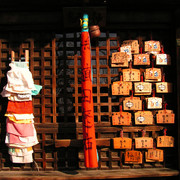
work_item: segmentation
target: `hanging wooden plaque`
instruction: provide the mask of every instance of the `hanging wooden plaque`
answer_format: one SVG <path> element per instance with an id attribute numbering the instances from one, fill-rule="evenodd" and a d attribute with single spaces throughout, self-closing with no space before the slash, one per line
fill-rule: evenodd
<path id="1" fill-rule="evenodd" d="M 134 64 L 135 65 L 150 65 L 150 57 L 149 56 L 151 55 L 147 54 L 137 54 L 135 55 L 134 56 L 134 62 L 133 60 Z"/>
<path id="2" fill-rule="evenodd" d="M 120 64 L 115 63 L 111 63 L 111 67 L 128 67 L 129 66 L 128 61 L 127 59 L 124 63 L 118 63 Z"/>
<path id="3" fill-rule="evenodd" d="M 152 92 L 152 84 L 148 82 L 135 82 L 134 85 L 134 89 L 135 95 L 150 95 Z"/>
<path id="4" fill-rule="evenodd" d="M 129 95 L 130 94 L 130 90 L 132 90 L 132 82 L 116 81 L 118 82 L 113 82 L 112 87 L 112 95 Z"/>
<path id="5" fill-rule="evenodd" d="M 138 69 L 134 69 L 130 68 L 128 69 L 124 69 L 122 70 L 123 76 L 123 81 L 140 81 L 140 70 Z"/>
<path id="6" fill-rule="evenodd" d="M 157 54 L 156 57 L 156 65 L 170 65 L 171 63 L 171 59 L 170 55 L 166 54 Z"/>
<path id="7" fill-rule="evenodd" d="M 142 153 L 139 151 L 131 150 L 127 150 L 125 153 L 125 163 L 130 164 L 141 164 L 142 162 Z"/>
<path id="8" fill-rule="evenodd" d="M 159 93 L 172 93 L 172 83 L 166 82 L 158 82 L 160 83 L 156 83 L 156 92 Z"/>
<path id="9" fill-rule="evenodd" d="M 161 109 L 162 107 L 162 98 L 158 97 L 148 97 L 150 98 L 146 98 L 147 104 L 147 109 Z"/>
<path id="10" fill-rule="evenodd" d="M 127 40 L 123 41 L 123 44 L 121 45 L 122 47 L 125 46 L 131 46 L 131 53 L 134 54 L 138 54 L 139 52 L 139 47 L 138 40 Z"/>
<path id="11" fill-rule="evenodd" d="M 144 47 L 145 52 L 154 51 L 158 51 L 158 53 L 161 49 L 160 46 L 160 42 L 159 41 L 155 41 L 151 40 L 152 41 L 145 41 L 145 49 Z"/>
<path id="12" fill-rule="evenodd" d="M 112 115 L 112 125 L 131 125 L 131 113 L 127 112 L 114 112 Z"/>
<path id="13" fill-rule="evenodd" d="M 111 63 L 116 64 L 123 64 L 127 61 L 128 61 L 127 57 L 128 57 L 126 52 L 116 52 L 112 53 Z"/>
<path id="14" fill-rule="evenodd" d="M 132 97 L 128 98 L 124 98 L 126 99 L 123 101 L 123 109 L 126 110 L 142 110 L 142 100 L 139 99 L 141 98 L 136 97 L 130 98 Z"/>
<path id="15" fill-rule="evenodd" d="M 159 110 L 157 114 L 156 115 L 156 120 L 157 124 L 174 124 L 175 122 L 175 115 L 172 110 Z"/>
<path id="16" fill-rule="evenodd" d="M 135 124 L 138 125 L 152 125 L 153 123 L 153 115 L 151 111 L 139 111 L 135 112 Z"/>
<path id="17" fill-rule="evenodd" d="M 154 81 L 152 82 L 157 81 L 161 81 L 161 69 L 159 68 L 149 68 L 145 70 L 145 81 Z"/>
<path id="18" fill-rule="evenodd" d="M 127 55 L 128 61 L 132 60 L 131 47 L 132 46 L 122 46 L 124 47 L 120 47 L 120 52 L 124 52 L 128 54 Z"/>
<path id="19" fill-rule="evenodd" d="M 157 147 L 174 147 L 174 137 L 170 136 L 158 136 L 157 139 Z"/>
<path id="20" fill-rule="evenodd" d="M 138 137 L 140 138 L 135 138 L 135 147 L 138 149 L 143 149 L 148 148 L 146 149 L 150 148 L 153 148 L 153 138 L 149 137 Z"/>
<path id="21" fill-rule="evenodd" d="M 113 145 L 114 149 L 131 149 L 132 147 L 132 139 L 131 138 L 119 137 L 117 138 L 113 138 Z"/>
<path id="22" fill-rule="evenodd" d="M 160 149 L 148 149 L 148 151 L 146 153 L 146 162 L 163 162 L 164 160 L 164 151 Z"/>

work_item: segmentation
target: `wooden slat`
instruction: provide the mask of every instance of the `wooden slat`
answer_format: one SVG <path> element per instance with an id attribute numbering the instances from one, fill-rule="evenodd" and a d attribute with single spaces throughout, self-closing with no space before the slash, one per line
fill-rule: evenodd
<path id="1" fill-rule="evenodd" d="M 143 127 L 139 126 L 133 126 L 127 127 L 129 126 L 123 127 L 109 127 L 110 123 L 109 122 L 106 122 L 102 123 L 95 123 L 96 132 L 97 131 L 108 132 L 116 132 L 121 130 L 121 129 L 125 132 L 139 132 L 143 129 L 150 132 L 153 131 L 160 131 L 164 129 L 164 126 L 147 126 Z M 57 124 L 49 123 L 45 123 L 43 124 L 39 123 L 35 123 L 35 126 L 37 130 L 43 132 L 47 131 L 50 132 L 54 132 L 52 131 L 58 132 L 59 127 L 60 128 L 65 130 L 65 131 L 69 129 L 70 130 L 75 129 L 79 129 L 77 130 L 82 131 L 82 123 L 77 123 L 77 127 L 75 123 L 55 123 Z"/>
<path id="2" fill-rule="evenodd" d="M 83 147 L 83 140 L 67 139 L 65 140 L 56 140 L 55 143 L 55 147 L 59 148 L 60 147 Z M 107 138 L 105 139 L 96 139 L 96 142 L 97 146 L 101 146 L 108 147 L 110 146 L 110 143 L 111 139 Z"/>

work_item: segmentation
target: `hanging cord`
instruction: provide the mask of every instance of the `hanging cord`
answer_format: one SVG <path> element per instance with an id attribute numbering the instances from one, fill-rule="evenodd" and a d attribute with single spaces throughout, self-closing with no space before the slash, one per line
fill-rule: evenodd
<path id="1" fill-rule="evenodd" d="M 38 172 L 39 172 L 39 168 L 38 165 L 34 159 L 33 162 L 34 163 L 36 167 Z"/>

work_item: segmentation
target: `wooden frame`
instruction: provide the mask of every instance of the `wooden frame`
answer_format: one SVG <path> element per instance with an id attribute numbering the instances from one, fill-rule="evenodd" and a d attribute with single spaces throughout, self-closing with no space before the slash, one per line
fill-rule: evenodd
<path id="1" fill-rule="evenodd" d="M 17 45 L 18 41 L 15 39 L 16 34 L 4 34 L 7 40 L 0 39 L 0 58 L 1 78 L 5 77 L 5 72 L 8 66 L 8 56 L 13 48 L 15 51 L 15 58 L 19 59 L 27 49 L 30 51 L 30 71 L 32 72 L 35 83 L 43 86 L 41 93 L 33 98 L 35 120 L 35 124 L 38 134 L 39 143 L 34 149 L 34 158 L 40 170 L 76 169 L 85 169 L 83 162 L 84 160 L 82 146 L 81 97 L 81 90 L 80 77 L 81 79 L 80 62 L 81 57 L 80 54 L 79 33 L 69 33 L 68 38 L 66 34 L 60 34 L 55 37 L 45 33 L 43 40 L 38 38 L 40 34 L 35 34 L 29 38 L 22 41 L 24 43 Z M 112 126 L 111 117 L 113 112 L 119 112 L 119 105 L 123 99 L 117 96 L 113 97 L 110 91 L 112 81 L 118 80 L 122 68 L 116 68 L 112 69 L 110 65 L 110 57 L 112 52 L 116 51 L 120 44 L 119 39 L 124 31 L 118 33 L 106 33 L 98 39 L 102 45 L 96 46 L 92 46 L 93 82 L 93 93 L 95 112 L 95 123 L 97 143 L 99 158 L 99 169 L 135 168 L 154 167 L 162 167 L 166 166 L 166 162 L 160 163 L 148 163 L 144 162 L 139 165 L 125 165 L 123 161 L 124 151 L 114 150 L 112 146 L 112 138 L 119 137 L 120 130 L 123 130 L 125 137 L 129 137 L 133 139 L 138 136 L 143 127 L 134 125 L 128 126 Z M 9 162 L 5 146 L 1 152 L 2 162 L 1 169 L 24 169 L 28 170 L 36 168 L 35 164 L 29 165 L 14 166 Z M 155 138 L 161 133 L 164 127 L 155 124 L 143 128 L 147 133 L 146 135 Z M 24 38 L 22 34 L 16 36 Z M 144 156 L 146 150 L 142 150 Z M 110 37 L 115 35 L 117 37 Z M 173 129 L 170 127 L 170 131 Z"/>

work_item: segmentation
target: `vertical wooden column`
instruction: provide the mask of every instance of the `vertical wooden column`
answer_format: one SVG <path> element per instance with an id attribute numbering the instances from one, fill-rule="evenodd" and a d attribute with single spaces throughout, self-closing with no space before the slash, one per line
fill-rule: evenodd
<path id="1" fill-rule="evenodd" d="M 63 68 L 63 72 L 64 84 L 63 90 L 64 88 L 63 93 L 64 109 L 64 122 L 67 122 L 68 121 L 67 114 L 67 90 L 66 92 L 67 84 L 67 78 L 66 73 L 67 69 L 66 71 L 67 65 L 67 61 L 66 63 L 67 59 L 66 46 L 66 35 L 64 32 L 63 37 L 63 66 L 64 64 Z"/>
<path id="2" fill-rule="evenodd" d="M 45 66 L 44 51 L 44 47 L 41 47 L 41 84 L 44 88 L 42 88 L 41 95 L 42 93 L 41 98 L 41 114 L 42 122 L 40 123 L 45 123 L 45 89 L 44 89 L 45 87 Z M 45 133 L 42 133 L 42 146 L 43 162 L 43 170 L 47 169 L 46 168 L 46 163 L 45 158 L 46 160 L 45 145 Z"/>
<path id="3" fill-rule="evenodd" d="M 110 50 L 110 39 L 108 34 L 107 43 L 107 64 L 109 64 Z M 107 116 L 111 117 L 112 111 L 111 96 L 108 96 L 108 109 L 109 115 Z M 109 66 L 107 66 L 107 70 L 108 78 L 107 76 L 108 82 L 108 89 L 110 87 L 111 83 L 111 70 Z M 110 117 L 109 120 L 110 122 Z"/>
<path id="4" fill-rule="evenodd" d="M 176 50 L 177 56 L 176 60 L 177 66 L 176 65 L 177 69 L 177 104 L 178 106 L 177 117 L 177 121 L 179 121 L 180 119 L 180 111 L 179 113 L 180 105 L 180 83 L 179 84 L 178 82 L 180 82 L 180 43 L 179 44 L 180 40 L 180 28 L 177 28 L 176 33 L 176 41 L 177 39 Z M 178 166 L 179 164 L 179 170 L 180 168 L 180 123 L 178 123 L 178 141 L 179 139 L 178 144 L 178 157 L 179 161 L 177 162 L 179 162 Z"/>
<path id="5" fill-rule="evenodd" d="M 75 93 L 75 121 L 77 124 L 79 120 L 78 117 L 78 58 L 77 54 L 75 54 L 74 59 L 74 79 Z"/>
<path id="6" fill-rule="evenodd" d="M 42 123 L 45 123 L 45 89 L 44 91 L 45 85 L 45 65 L 43 64 L 45 64 L 44 60 L 45 62 L 44 55 L 44 47 L 41 47 L 41 85 L 44 87 L 41 92 L 42 95 L 41 100 L 41 104 L 42 102 L 41 106 L 42 110 L 41 108 L 42 114 Z"/>
<path id="7" fill-rule="evenodd" d="M 2 41 L 0 38 L 0 80 L 2 77 L 2 72 L 1 67 L 2 69 Z M 0 170 L 2 170 L 3 163 L 2 162 L 2 152 L 0 152 Z M 3 141 L 1 137 L 0 143 L 3 143 L 1 142 Z M 0 108 L 1 108 L 2 111 L 2 104 Z M 1 127 L 2 128 L 3 128 L 2 124 Z M 1 132 L 2 134 L 2 129 Z"/>
<path id="8" fill-rule="evenodd" d="M 53 123 L 56 123 L 56 42 L 55 37 L 52 41 L 52 87 L 53 85 L 52 90 L 52 95 L 53 111 Z"/>
<path id="9" fill-rule="evenodd" d="M 29 65 L 29 50 L 25 50 L 25 62 L 26 60 L 28 67 Z"/>
<path id="10" fill-rule="evenodd" d="M 30 68 L 30 72 L 31 70 L 32 75 L 34 75 L 34 40 L 32 39 L 30 39 L 30 51 L 29 56 L 30 54 L 29 58 L 30 64 L 29 62 Z"/>
<path id="11" fill-rule="evenodd" d="M 0 69 L 2 67 L 2 40 L 0 38 Z M 0 70 L 0 78 L 2 78 L 2 71 Z"/>
<path id="12" fill-rule="evenodd" d="M 13 51 L 11 51 L 11 62 L 14 62 L 15 60 L 15 52 Z"/>
<path id="13" fill-rule="evenodd" d="M 101 120 L 101 114 L 100 116 L 101 112 L 101 107 L 100 102 L 101 104 L 100 99 L 100 71 L 99 56 L 99 46 L 97 46 L 96 49 L 96 65 L 97 79 L 97 86 L 96 84 L 97 92 L 97 118 L 99 123 Z"/>
<path id="14" fill-rule="evenodd" d="M 52 106 L 53 119 L 53 123 L 56 123 L 57 122 L 56 117 L 57 117 L 56 110 L 57 106 L 56 108 L 56 40 L 54 37 L 52 40 L 52 104 L 53 108 Z M 54 151 L 54 169 L 56 170 L 58 169 L 57 162 L 57 151 Z M 57 138 L 57 133 L 55 133 L 57 132 L 53 133 L 53 137 L 54 143 Z"/>
<path id="15" fill-rule="evenodd" d="M 21 60 L 21 56 L 23 55 L 23 51 L 22 44 L 21 42 L 19 49 L 18 60 Z M 21 38 L 22 38 L 22 37 L 21 36 Z"/>

